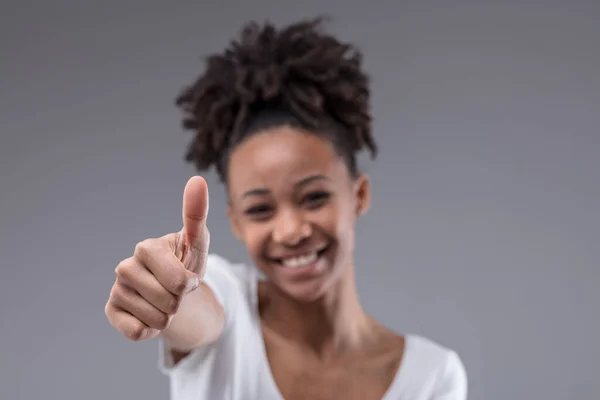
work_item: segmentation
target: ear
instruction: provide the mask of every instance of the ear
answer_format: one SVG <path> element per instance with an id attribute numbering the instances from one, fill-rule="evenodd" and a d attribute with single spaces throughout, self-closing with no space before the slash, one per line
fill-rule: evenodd
<path id="1" fill-rule="evenodd" d="M 230 224 L 231 229 L 233 234 L 236 238 L 236 239 L 241 240 L 242 235 L 241 234 L 241 230 L 240 230 L 238 221 L 234 212 L 232 208 L 231 204 L 228 204 L 227 209 L 227 213 Z"/>
<path id="2" fill-rule="evenodd" d="M 354 186 L 354 191 L 356 206 L 356 216 L 360 217 L 366 213 L 369 209 L 371 204 L 371 195 L 370 180 L 366 174 L 361 173 L 355 181 Z"/>

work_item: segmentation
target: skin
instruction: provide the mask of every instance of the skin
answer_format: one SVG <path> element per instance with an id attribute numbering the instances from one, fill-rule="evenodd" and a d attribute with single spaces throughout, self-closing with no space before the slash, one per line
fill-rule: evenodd
<path id="1" fill-rule="evenodd" d="M 229 163 L 227 186 L 229 197 L 228 215 L 233 233 L 244 244 L 254 263 L 268 278 L 259 284 L 259 308 L 264 341 L 272 374 L 283 397 L 287 399 L 381 399 L 396 375 L 404 352 L 404 339 L 375 321 L 362 308 L 356 291 L 354 268 L 355 224 L 370 206 L 370 182 L 365 175 L 351 176 L 345 163 L 326 139 L 289 127 L 283 126 L 253 135 L 233 150 Z M 141 340 L 159 335 L 174 349 L 176 358 L 184 357 L 194 347 L 210 343 L 218 338 L 223 328 L 223 310 L 208 287 L 193 281 L 202 277 L 209 244 L 206 217 L 208 210 L 208 193 L 203 178 L 196 177 L 189 181 L 184 194 L 183 227 L 180 232 L 145 241 L 137 246 L 134 256 L 119 264 L 116 281 L 106 307 L 108 319 L 114 327 L 132 340 Z M 325 249 L 316 267 L 300 274 L 282 266 L 280 259 L 318 249 Z M 137 275 L 145 277 L 143 283 L 135 281 Z"/>

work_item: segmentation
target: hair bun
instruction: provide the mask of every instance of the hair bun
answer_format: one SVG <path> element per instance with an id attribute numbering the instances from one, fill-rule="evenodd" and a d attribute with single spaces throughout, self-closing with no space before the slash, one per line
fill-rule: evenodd
<path id="1" fill-rule="evenodd" d="M 205 73 L 182 91 L 175 101 L 184 113 L 183 128 L 196 132 L 185 159 L 194 163 L 199 170 L 205 170 L 214 164 L 219 168 L 219 160 L 227 149 L 230 138 L 241 130 L 248 117 L 266 105 L 272 105 L 287 110 L 308 124 L 313 124 L 321 116 L 326 115 L 342 124 L 355 136 L 356 151 L 367 145 L 374 154 L 376 149 L 370 133 L 370 119 L 368 77 L 361 69 L 362 55 L 356 48 L 321 31 L 325 18 L 321 18 L 299 22 L 279 30 L 269 23 L 262 25 L 252 22 L 243 27 L 239 38 L 235 40 L 222 52 L 208 56 Z"/>

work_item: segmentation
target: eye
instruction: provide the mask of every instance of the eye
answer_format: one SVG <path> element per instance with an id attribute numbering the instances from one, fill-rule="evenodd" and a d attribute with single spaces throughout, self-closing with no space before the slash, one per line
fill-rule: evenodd
<path id="1" fill-rule="evenodd" d="M 259 204 L 251 207 L 245 210 L 244 214 L 245 214 L 255 219 L 259 219 L 268 217 L 272 211 L 272 207 L 270 205 L 266 204 Z"/>
<path id="2" fill-rule="evenodd" d="M 329 199 L 330 195 L 329 193 L 322 191 L 316 191 L 308 194 L 303 198 L 302 202 L 310 208 L 315 208 L 319 207 L 325 203 Z"/>

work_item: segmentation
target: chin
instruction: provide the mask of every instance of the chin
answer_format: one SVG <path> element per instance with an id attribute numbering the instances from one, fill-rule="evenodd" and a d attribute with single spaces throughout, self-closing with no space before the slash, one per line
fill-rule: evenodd
<path id="1" fill-rule="evenodd" d="M 326 285 L 325 287 L 324 282 L 307 282 L 306 284 L 284 285 L 278 285 L 279 289 L 285 293 L 288 296 L 298 302 L 303 303 L 312 303 L 317 301 L 324 297 L 327 292 Z"/>

